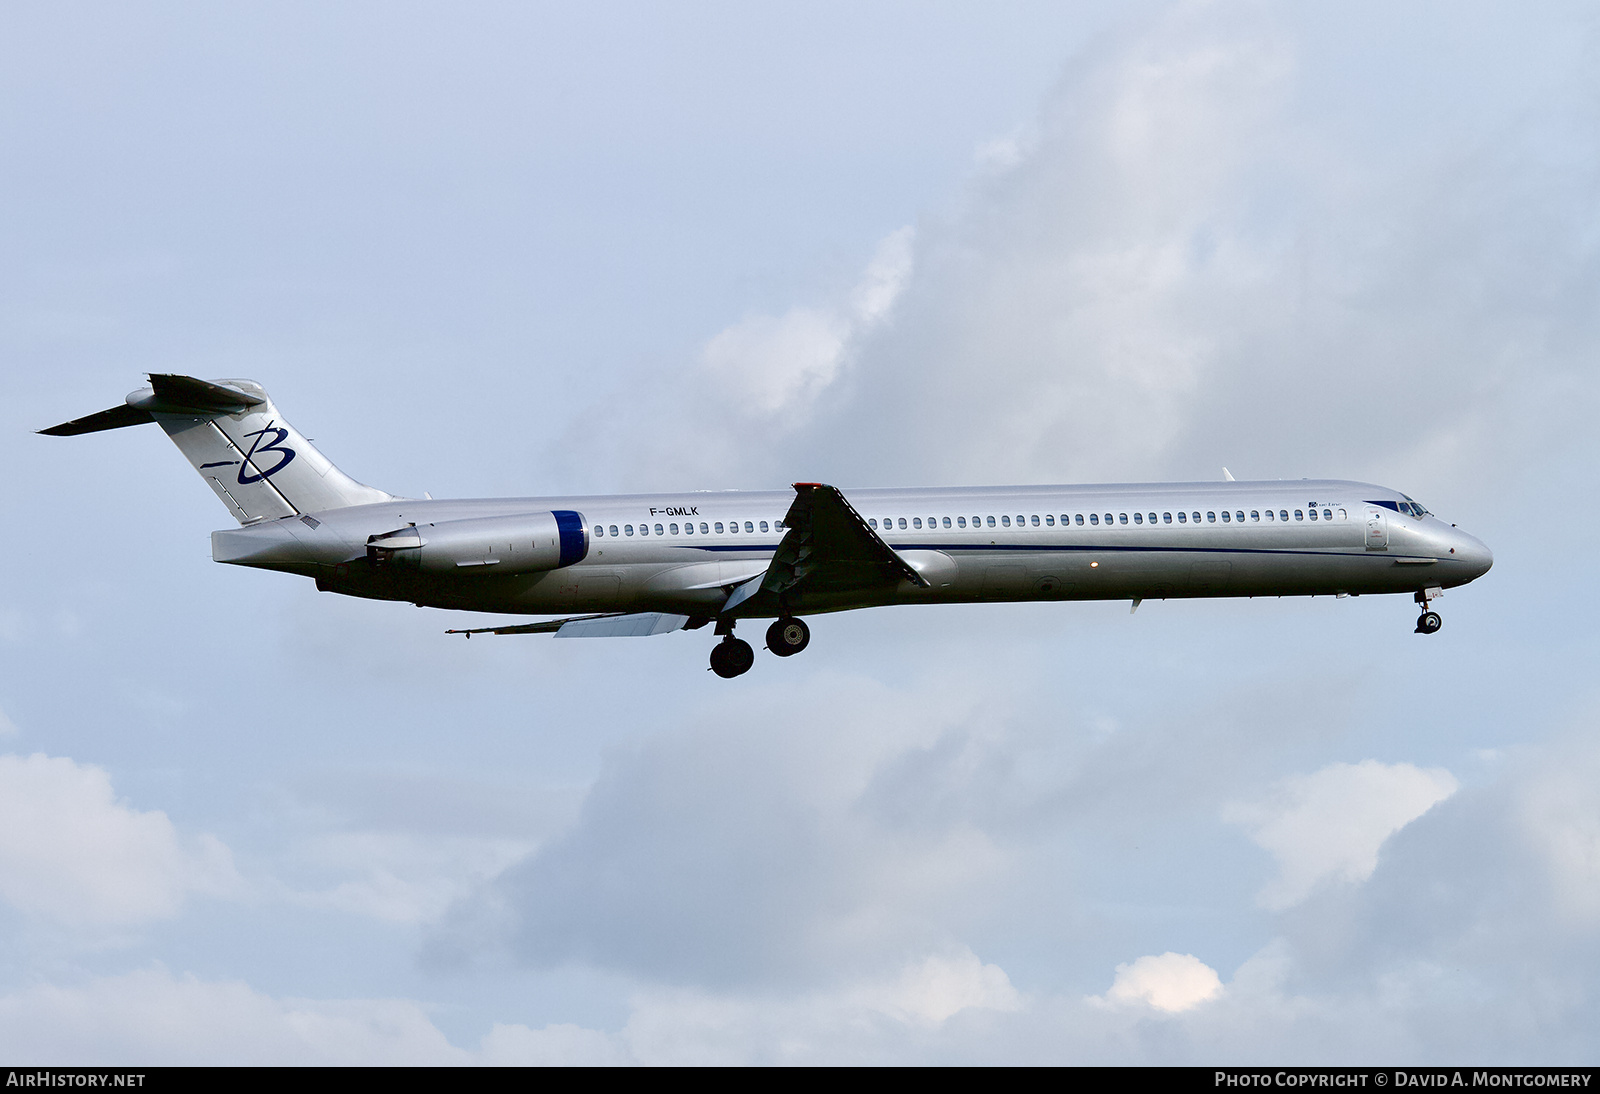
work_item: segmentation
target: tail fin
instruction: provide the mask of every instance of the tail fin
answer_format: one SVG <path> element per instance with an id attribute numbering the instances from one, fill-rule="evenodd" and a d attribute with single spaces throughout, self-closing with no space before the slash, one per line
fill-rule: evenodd
<path id="1" fill-rule="evenodd" d="M 150 374 L 150 386 L 129 394 L 123 405 L 39 431 L 51 436 L 69 436 L 150 422 L 158 422 L 242 525 L 272 518 L 390 500 L 393 496 L 347 477 L 280 416 L 264 390 L 252 380 L 234 379 L 209 382 L 181 375 Z"/>

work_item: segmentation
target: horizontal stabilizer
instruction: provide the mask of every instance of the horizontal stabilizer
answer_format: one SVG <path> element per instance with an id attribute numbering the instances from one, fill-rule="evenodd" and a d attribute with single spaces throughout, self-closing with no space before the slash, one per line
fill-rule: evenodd
<path id="1" fill-rule="evenodd" d="M 154 397 L 151 408 L 164 411 L 194 411 L 235 413 L 264 404 L 266 400 L 243 392 L 188 376 L 172 374 L 148 374 Z"/>
<path id="2" fill-rule="evenodd" d="M 388 501 L 393 495 L 364 485 L 343 474 L 304 437 L 284 420 L 259 384 L 243 378 L 212 382 L 185 375 L 148 373 L 149 386 L 127 394 L 123 405 L 39 431 L 49 436 L 71 436 L 147 423 L 158 423 L 242 526 L 274 518 Z"/>
<path id="3" fill-rule="evenodd" d="M 123 404 L 109 409 L 38 431 L 40 434 L 52 436 L 73 436 L 149 423 L 155 420 L 149 411 Z"/>
<path id="4" fill-rule="evenodd" d="M 490 633 L 498 635 L 552 633 L 560 637 L 633 637 L 650 636 L 683 629 L 690 620 L 689 616 L 666 613 L 606 613 L 602 614 L 542 621 L 535 623 L 483 628 L 447 630 L 446 634 L 463 634 L 470 638 L 472 634 Z"/>
<path id="5" fill-rule="evenodd" d="M 149 374 L 150 388 L 148 392 L 132 394 L 126 404 L 38 431 L 45 436 L 73 436 L 153 422 L 155 413 L 212 415 L 237 413 L 264 404 L 265 399 L 237 390 L 191 377 L 171 374 Z"/>

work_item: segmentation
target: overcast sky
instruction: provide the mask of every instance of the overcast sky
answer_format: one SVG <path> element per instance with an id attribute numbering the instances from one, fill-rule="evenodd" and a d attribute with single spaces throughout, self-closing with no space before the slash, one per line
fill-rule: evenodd
<path id="1" fill-rule="evenodd" d="M 0 439 L 7 516 L 0 601 L 0 1056 L 32 1063 L 451 1062 L 1594 1062 L 1600 1018 L 1600 598 L 1583 562 L 1600 532 L 1600 41 L 1591 4 L 1349 4 L 288 4 L 7 4 L 0 12 Z M 151 371 L 254 378 L 344 471 L 395 493 L 441 497 L 782 486 L 799 479 L 876 486 L 1332 476 L 1397 487 L 1492 546 L 1494 571 L 1440 601 L 1444 630 L 1418 637 L 1409 597 L 887 609 L 817 618 L 807 652 L 726 682 L 705 671 L 705 632 L 637 640 L 447 639 L 443 630 L 482 618 L 318 594 L 307 580 L 211 564 L 208 537 L 229 515 L 153 427 L 61 440 L 30 432 L 116 403 Z"/>

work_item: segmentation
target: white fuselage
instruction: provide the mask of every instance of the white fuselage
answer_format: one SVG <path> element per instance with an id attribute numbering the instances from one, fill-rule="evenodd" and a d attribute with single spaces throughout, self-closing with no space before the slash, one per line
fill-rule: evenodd
<path id="1" fill-rule="evenodd" d="M 928 584 L 907 581 L 871 592 L 803 597 L 790 606 L 795 615 L 895 603 L 1349 594 L 1421 591 L 1462 585 L 1487 571 L 1493 560 L 1485 545 L 1388 488 L 1337 480 L 911 489 L 843 489 L 854 509 Z M 262 522 L 212 536 L 216 560 L 305 573 L 327 590 L 469 610 L 535 614 L 587 611 L 716 613 L 732 587 L 764 572 L 784 536 L 783 521 L 796 495 L 788 490 L 442 501 L 396 500 Z M 451 521 L 483 524 L 553 511 L 582 517 L 582 545 L 571 563 L 535 572 L 511 572 L 515 545 L 489 543 L 448 573 L 375 574 L 360 564 L 371 538 L 415 525 L 421 537 Z"/>

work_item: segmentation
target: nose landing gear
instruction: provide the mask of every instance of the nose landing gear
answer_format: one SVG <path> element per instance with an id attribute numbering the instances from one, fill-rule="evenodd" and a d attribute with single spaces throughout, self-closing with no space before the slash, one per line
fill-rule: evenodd
<path id="1" fill-rule="evenodd" d="M 1432 634 L 1438 632 L 1442 626 L 1442 619 L 1438 613 L 1430 609 L 1429 601 L 1442 595 L 1443 590 L 1437 586 L 1416 592 L 1414 600 L 1422 610 L 1418 618 L 1414 633 L 1423 634 Z"/>

